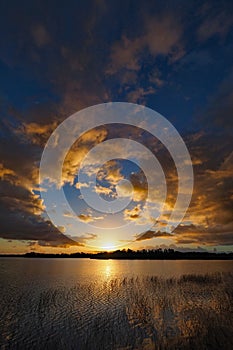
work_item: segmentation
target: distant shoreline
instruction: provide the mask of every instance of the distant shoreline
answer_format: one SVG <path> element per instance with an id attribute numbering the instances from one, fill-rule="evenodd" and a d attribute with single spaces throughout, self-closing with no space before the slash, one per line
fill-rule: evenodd
<path id="1" fill-rule="evenodd" d="M 159 249 L 155 250 L 151 250 L 133 251 L 129 249 L 127 250 L 119 250 L 111 252 L 88 253 L 84 253 L 60 254 L 54 254 L 38 253 L 34 252 L 23 254 L 0 254 L 0 257 L 10 257 L 33 258 L 61 258 L 68 259 L 66 258 L 79 259 L 87 258 L 91 259 L 106 260 L 112 259 L 117 260 L 233 260 L 233 253 L 223 253 L 201 252 L 184 252 L 174 251 L 173 249 L 163 250 Z"/>

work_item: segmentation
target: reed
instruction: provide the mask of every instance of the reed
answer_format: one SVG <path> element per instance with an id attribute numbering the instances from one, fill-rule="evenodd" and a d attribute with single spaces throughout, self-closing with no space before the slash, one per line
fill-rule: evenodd
<path id="1" fill-rule="evenodd" d="M 233 310 L 233 274 L 217 274 L 197 275 L 193 274 L 181 276 L 180 278 L 162 278 L 157 276 L 116 278 L 82 284 L 74 284 L 68 287 L 64 286 L 45 288 L 38 292 L 34 289 L 28 290 L 26 294 L 19 295 L 17 300 L 13 300 L 8 312 L 5 308 L 3 312 L 7 321 L 4 325 L 0 325 L 2 333 L 1 344 L 3 349 L 13 348 L 34 349 L 88 349 L 92 350 L 117 349 L 157 349 L 161 350 L 188 349 L 233 349 L 233 322 L 232 318 Z"/>

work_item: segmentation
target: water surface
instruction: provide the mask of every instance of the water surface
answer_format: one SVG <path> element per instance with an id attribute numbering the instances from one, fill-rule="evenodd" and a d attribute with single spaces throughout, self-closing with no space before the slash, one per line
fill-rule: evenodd
<path id="1" fill-rule="evenodd" d="M 233 270 L 233 261 L 159 260 L 111 260 L 65 259 L 9 258 L 0 258 L 0 308 L 1 312 L 0 327 L 0 349 L 7 349 L 109 349 L 173 349 L 202 348 L 203 341 L 211 345 L 211 349 L 218 349 L 220 345 L 231 348 L 232 330 L 231 314 L 232 304 L 232 275 L 226 275 Z M 214 274 L 211 278 L 193 277 L 182 279 L 183 274 L 203 275 Z M 221 335 L 217 338 L 212 336 L 208 339 L 208 334 L 217 333 Z"/>

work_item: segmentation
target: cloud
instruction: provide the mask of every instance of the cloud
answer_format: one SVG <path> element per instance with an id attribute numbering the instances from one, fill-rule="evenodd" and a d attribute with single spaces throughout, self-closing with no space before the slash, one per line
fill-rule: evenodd
<path id="1" fill-rule="evenodd" d="M 124 177 L 121 173 L 121 167 L 119 166 L 119 162 L 118 162 L 114 160 L 110 160 L 104 164 L 100 170 L 97 175 L 97 179 L 100 181 L 106 181 L 111 185 L 117 185 L 119 181 L 124 179 Z"/>
<path id="2" fill-rule="evenodd" d="M 64 28 L 66 19 L 58 7 L 54 14 L 54 9 L 44 4 L 22 7 L 19 2 L 11 8 L 7 5 L 8 9 L 2 19 L 1 58 L 5 65 L 3 77 L 4 93 L 12 102 L 12 106 L 6 106 L 7 113 L 1 113 L 0 167 L 1 215 L 0 236 L 36 240 L 45 245 L 54 244 L 64 239 L 60 232 L 43 218 L 44 206 L 38 195 L 38 167 L 43 147 L 49 136 L 59 123 L 70 114 L 90 105 L 119 98 L 144 104 L 147 97 L 152 97 L 153 103 L 161 99 L 160 109 L 164 106 L 164 95 L 153 96 L 162 87 L 167 88 L 174 76 L 170 73 L 175 71 L 178 66 L 173 63 L 179 61 L 191 68 L 195 65 L 194 79 L 199 69 L 203 69 L 217 60 L 215 53 L 219 48 L 222 53 L 222 64 L 231 48 L 229 33 L 232 25 L 231 7 L 230 2 L 206 2 L 200 9 L 189 2 L 182 2 L 182 8 L 171 1 L 167 6 L 152 2 L 140 5 L 140 11 L 132 11 L 131 2 L 122 7 L 118 2 L 112 2 L 111 7 L 107 1 L 99 0 L 88 6 L 82 6 L 82 18 L 74 19 L 70 18 L 74 35 L 65 35 Z M 232 76 L 225 66 L 223 70 L 216 66 L 219 81 L 222 74 L 228 74 L 228 78 L 223 81 L 218 90 L 209 100 L 208 107 L 201 116 L 199 126 L 203 127 L 204 120 L 207 131 L 185 136 L 194 166 L 195 184 L 192 201 L 184 222 L 192 222 L 195 227 L 180 228 L 176 236 L 180 240 L 200 242 L 217 241 L 230 242 L 230 231 L 229 226 L 232 219 L 232 140 L 229 136 L 232 129 L 233 95 Z M 80 162 L 91 148 L 109 137 L 118 136 L 131 137 L 144 142 L 155 151 L 166 175 L 168 191 L 164 221 L 168 218 L 176 199 L 177 175 L 169 158 L 159 144 L 138 130 L 127 129 L 115 125 L 112 129 L 105 127 L 90 131 L 74 144 L 65 161 L 63 169 L 63 181 L 73 185 Z M 98 194 L 113 195 L 112 189 L 123 177 L 123 171 L 110 163 L 99 174 L 104 182 L 95 188 Z M 132 174 L 130 179 L 134 188 L 133 198 L 135 206 L 147 198 L 147 185 L 142 173 Z M 127 213 L 129 220 L 137 220 L 138 210 Z M 5 85 L 4 78 L 6 72 L 12 74 L 14 78 Z M 93 220 L 93 215 L 89 213 L 83 216 L 83 220 Z M 88 182 L 75 184 L 77 189 L 88 186 Z M 73 4 L 70 9 L 75 14 L 80 6 Z M 220 232 L 208 233 L 208 228 L 212 230 L 218 227 Z M 57 26 L 56 15 L 61 19 L 61 25 Z M 175 74 L 177 85 L 182 77 Z M 123 150 L 122 155 L 129 156 L 128 150 Z M 213 125 L 216 129 L 211 134 L 209 130 Z M 215 42 L 227 44 L 215 47 Z M 126 22 L 130 12 L 130 24 Z M 105 29 L 111 28 L 111 36 Z M 189 54 L 183 58 L 184 54 L 188 49 Z M 190 118 L 190 127 L 194 126 Z M 182 83 L 189 77 L 185 76 Z"/>
<path id="3" fill-rule="evenodd" d="M 1 180 L 8 179 L 10 181 L 11 178 L 15 176 L 15 172 L 12 170 L 4 167 L 4 166 L 1 162 L 0 164 L 0 178 Z"/>
<path id="4" fill-rule="evenodd" d="M 165 232 L 157 231 L 158 232 L 151 230 L 149 230 L 144 233 L 137 236 L 136 237 L 136 241 L 141 241 L 150 239 L 155 238 L 167 238 L 167 237 L 171 238 L 173 236 L 170 234 Z"/>
<path id="5" fill-rule="evenodd" d="M 44 25 L 40 24 L 36 24 L 38 25 L 34 25 L 32 31 L 32 35 L 36 45 L 40 48 L 49 44 L 51 40 L 50 36 L 47 30 Z"/>
<path id="6" fill-rule="evenodd" d="M 59 237 L 52 241 L 44 240 L 32 241 L 28 241 L 27 244 L 31 249 L 32 250 L 39 250 L 41 246 L 42 247 L 59 248 L 82 247 L 84 246 L 84 244 L 78 242 L 70 239 L 65 236 L 63 236 L 62 239 Z"/>
<path id="7" fill-rule="evenodd" d="M 72 146 L 67 154 L 63 164 L 62 175 L 63 182 L 67 182 L 68 183 L 73 184 L 75 178 L 82 161 L 87 154 L 93 147 L 106 139 L 107 135 L 107 130 L 103 126 L 99 128 L 93 129 L 87 132 L 80 137 Z"/>
<path id="8" fill-rule="evenodd" d="M 111 187 L 107 187 L 99 185 L 97 186 L 95 186 L 95 192 L 100 195 L 108 196 L 112 198 L 116 197 L 116 193 L 114 192 L 113 191 Z"/>
<path id="9" fill-rule="evenodd" d="M 55 227 L 48 221 L 41 216 L 44 210 L 44 206 L 40 196 L 34 191 L 38 189 L 38 169 L 37 156 L 39 148 L 38 145 L 29 144 L 22 138 L 21 133 L 16 133 L 12 126 L 6 123 L 2 119 L 1 124 L 5 137 L 0 139 L 0 156 L 2 160 L 0 168 L 1 181 L 0 182 L 0 190 L 1 194 L 0 201 L 0 237 L 6 239 L 32 241 L 37 241 L 52 246 L 66 245 L 67 246 L 78 245 L 74 242 L 65 236 Z"/>
<path id="10" fill-rule="evenodd" d="M 0 237 L 6 239 L 16 240 L 33 241 L 38 241 L 40 245 L 59 246 L 73 246 L 78 245 L 77 243 L 60 233 L 60 231 L 56 228 L 48 221 L 43 220 L 40 216 L 29 212 L 35 210 L 35 207 L 31 204 L 27 203 L 23 203 L 7 198 L 3 198 L 0 202 L 0 223 Z"/>
<path id="11" fill-rule="evenodd" d="M 68 236 L 68 238 L 71 238 L 81 246 L 85 246 L 89 241 L 94 240 L 98 237 L 96 234 L 90 233 L 86 233 L 85 235 L 77 236 Z"/>
<path id="12" fill-rule="evenodd" d="M 209 174 L 212 179 L 219 180 L 219 181 L 227 179 L 232 179 L 233 177 L 233 150 L 226 158 L 217 170 L 206 170 L 206 173 Z"/>
<path id="13" fill-rule="evenodd" d="M 142 241 L 151 239 L 156 238 L 168 238 L 173 240 L 178 246 L 182 244 L 193 244 L 211 246 L 229 246 L 233 245 L 233 222 L 226 225 L 218 225 L 211 227 L 197 226 L 193 224 L 185 225 L 186 224 L 181 224 L 176 228 L 172 234 L 165 232 L 150 230 L 136 237 L 136 241 Z"/>
<path id="14" fill-rule="evenodd" d="M 181 25 L 173 15 L 167 14 L 160 14 L 160 16 L 146 16 L 144 20 L 143 31 L 144 33 L 134 38 L 129 38 L 125 35 L 123 35 L 121 41 L 117 42 L 112 46 L 111 53 L 111 61 L 106 73 L 111 75 L 116 73 L 123 69 L 134 71 L 139 71 L 141 68 L 141 56 L 144 50 L 148 50 L 152 56 L 164 55 L 174 59 L 174 60 L 179 58 L 178 52 L 182 52 L 182 45 L 181 41 L 182 37 L 182 29 Z"/>
<path id="15" fill-rule="evenodd" d="M 178 244 L 227 245 L 232 245 L 232 219 L 233 197 L 232 179 L 233 177 L 233 154 L 231 150 L 231 137 L 228 135 L 214 135 L 210 133 L 200 132 L 194 134 L 186 135 L 185 140 L 191 156 L 194 161 L 194 176 L 195 180 L 192 198 L 190 205 L 182 224 L 175 231 L 173 236 L 163 232 L 163 226 L 161 222 L 156 223 L 162 229 L 152 230 L 140 236 L 139 240 L 149 239 L 157 237 L 169 237 Z M 167 162 L 166 171 L 166 177 L 171 190 L 167 198 L 163 217 L 160 217 L 160 221 L 167 222 L 172 211 L 176 196 L 176 190 L 175 192 L 177 178 L 173 172 L 171 166 Z"/>
<path id="16" fill-rule="evenodd" d="M 159 87 L 162 87 L 165 83 L 166 85 L 166 81 L 162 79 L 162 75 L 158 68 L 154 68 L 156 69 L 152 69 L 149 75 L 149 81 Z"/>
<path id="17" fill-rule="evenodd" d="M 80 220 L 87 223 L 92 222 L 99 220 L 103 220 L 105 218 L 102 216 L 94 216 L 91 209 L 89 208 L 87 211 L 87 215 L 86 213 L 82 213 L 78 215 L 76 215 L 72 213 L 71 212 L 66 210 L 63 212 L 63 216 L 69 218 L 79 218 L 79 220 Z M 59 230 L 62 232 L 60 229 Z M 73 236 L 72 237 L 73 239 Z"/>
<path id="18" fill-rule="evenodd" d="M 229 223 L 232 219 L 232 210 L 233 204 L 232 191 L 232 164 L 231 137 L 227 134 L 219 134 L 215 132 L 214 134 L 210 132 L 199 132 L 194 134 L 186 135 L 185 141 L 191 155 L 191 158 L 195 160 L 194 173 L 194 186 L 191 203 L 184 219 L 184 222 L 191 222 L 196 226 L 208 226 L 223 225 Z M 173 201 L 175 194 L 172 193 Z"/>
<path id="19" fill-rule="evenodd" d="M 44 242 L 45 245 L 73 244 L 70 240 L 65 242 L 64 236 L 54 227 L 42 218 L 44 208 L 43 203 L 35 191 L 38 187 L 38 161 L 41 154 L 41 142 L 33 142 L 34 135 L 43 136 L 43 132 L 49 134 L 55 124 L 51 123 L 26 122 L 20 132 L 15 132 L 10 125 L 2 121 L 7 137 L 1 141 L 0 154 L 2 158 L 0 169 L 1 180 L 0 187 L 2 196 L 0 201 L 1 207 L 1 214 L 0 237 L 12 239 L 19 239 Z M 200 229 L 192 232 L 188 227 L 186 232 L 174 235 L 177 244 L 187 244 L 192 242 L 196 244 L 230 244 L 231 231 L 227 231 L 226 227 L 232 219 L 232 203 L 233 199 L 232 184 L 232 162 L 231 139 L 225 135 L 212 135 L 211 133 L 199 132 L 194 134 L 186 135 L 185 139 L 195 166 L 195 184 L 192 201 L 185 219 Z M 64 164 L 64 179 L 72 184 L 80 162 L 89 149 L 100 142 L 115 136 L 114 132 L 119 136 L 130 135 L 131 138 L 143 141 L 143 136 L 139 130 L 135 131 L 131 128 L 124 129 L 113 126 L 93 130 L 83 135 L 81 139 L 74 145 Z M 168 186 L 170 190 L 167 199 L 167 215 L 164 220 L 168 219 L 175 199 L 175 191 L 177 184 L 177 175 L 169 158 L 158 142 L 150 138 L 145 138 L 145 145 L 154 150 L 159 161 L 164 169 Z M 115 186 L 124 177 L 117 161 L 107 162 L 98 175 L 100 181 L 107 181 L 108 185 L 98 186 L 96 190 L 104 194 L 110 194 L 111 186 Z M 139 203 L 147 198 L 147 184 L 145 176 L 140 171 L 130 175 L 130 180 L 134 188 L 133 200 Z M 141 218 L 139 209 L 134 209 L 125 213 L 125 220 L 151 220 L 145 215 Z M 86 222 L 92 222 L 101 218 L 88 213 L 81 215 L 80 219 Z M 125 157 L 136 156 L 134 150 L 122 149 L 122 153 Z M 209 232 L 201 228 L 206 227 L 216 227 L 223 228 L 222 232 Z M 149 240 L 149 233 L 144 238 Z M 98 158 L 94 161 L 98 165 Z M 82 187 L 79 183 L 76 187 Z M 84 186 L 88 186 L 87 181 Z"/>
<path id="20" fill-rule="evenodd" d="M 87 223 L 96 221 L 97 220 L 102 220 L 105 218 L 102 216 L 93 216 L 90 214 L 82 214 L 78 215 L 78 218 L 82 221 Z"/>
<path id="21" fill-rule="evenodd" d="M 78 217 L 81 221 L 89 223 L 89 222 L 93 222 L 94 220 L 91 215 L 80 214 L 79 216 L 78 214 Z"/>
<path id="22" fill-rule="evenodd" d="M 208 126 L 213 123 L 217 126 L 223 128 L 228 132 L 232 133 L 233 121 L 232 115 L 233 111 L 233 71 L 231 71 L 228 77 L 223 80 L 215 94 L 209 98 L 209 102 L 206 110 L 202 118 L 203 120 Z"/>
<path id="23" fill-rule="evenodd" d="M 14 132 L 18 133 L 29 140 L 30 142 L 43 146 L 57 126 L 57 122 L 53 121 L 52 123 L 45 124 L 33 122 L 29 123 L 23 123 L 21 127 Z"/>
<path id="24" fill-rule="evenodd" d="M 156 90 L 154 88 L 150 87 L 146 89 L 142 88 L 144 87 L 139 87 L 136 89 L 131 91 L 127 94 L 127 98 L 129 102 L 136 103 L 144 104 L 146 96 L 155 94 Z M 158 81 L 157 82 L 158 84 Z"/>
<path id="25" fill-rule="evenodd" d="M 64 217 L 73 218 L 74 216 L 70 211 L 66 210 L 64 210 L 63 215 Z"/>
<path id="26" fill-rule="evenodd" d="M 133 173 L 130 176 L 130 180 L 133 186 L 133 191 L 134 189 L 133 196 L 133 200 L 137 202 L 143 201 L 146 200 L 148 192 L 148 187 L 147 180 L 143 172 L 141 171 Z"/>
<path id="27" fill-rule="evenodd" d="M 140 65 L 138 61 L 138 57 L 139 52 L 142 48 L 141 41 L 138 39 L 130 40 L 126 38 L 128 37 L 123 36 L 121 41 L 114 44 L 112 48 L 111 57 L 111 63 L 109 68 L 107 71 L 108 74 L 113 74 L 122 69 L 123 68 L 125 68 L 129 70 L 134 70 L 136 71 L 140 69 Z"/>
<path id="28" fill-rule="evenodd" d="M 232 16 L 229 15 L 226 10 L 219 10 L 222 12 L 214 13 L 209 9 L 207 9 L 207 14 L 204 19 L 197 31 L 197 34 L 200 41 L 204 41 L 210 38 L 215 35 L 220 35 L 218 36 L 223 37 L 227 35 L 227 34 L 230 30 L 233 24 L 233 21 Z"/>
<path id="29" fill-rule="evenodd" d="M 87 188 L 91 185 L 87 183 L 82 183 L 78 182 L 75 184 L 75 188 L 79 189 L 83 188 Z"/>
<path id="30" fill-rule="evenodd" d="M 16 184 L 6 180 L 2 180 L 0 183 L 1 198 L 0 199 L 0 237 L 5 239 L 20 240 L 38 241 L 41 246 L 42 240 L 46 245 L 55 246 L 68 246 L 77 245 L 77 244 L 60 233 L 61 227 L 57 228 L 52 225 L 52 224 L 41 217 L 44 207 L 41 199 L 31 191 L 18 183 Z"/>
<path id="31" fill-rule="evenodd" d="M 129 220 L 132 221 L 137 220 L 142 217 L 140 216 L 142 209 L 141 210 L 141 206 L 139 203 L 138 205 L 131 209 L 125 209 L 124 212 L 124 216 L 125 220 Z"/>
<path id="32" fill-rule="evenodd" d="M 192 224 L 188 225 L 179 225 L 175 230 L 175 235 L 174 237 L 177 244 L 187 244 L 194 243 L 202 245 L 218 245 L 222 246 L 233 245 L 233 222 L 229 222 L 228 224 L 211 226 L 210 227 L 196 226 Z"/>
<path id="33" fill-rule="evenodd" d="M 181 43 L 182 31 L 181 22 L 180 24 L 176 18 L 175 20 L 174 15 L 165 14 L 158 18 L 151 17 L 146 20 L 146 34 L 144 39 L 148 47 L 151 54 L 155 56 L 155 55 L 162 54 L 162 55 L 173 54 L 175 49 L 178 49 Z"/>

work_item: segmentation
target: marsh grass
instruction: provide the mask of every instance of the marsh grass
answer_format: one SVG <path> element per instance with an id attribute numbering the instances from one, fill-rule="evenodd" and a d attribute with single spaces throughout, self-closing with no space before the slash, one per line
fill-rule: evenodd
<path id="1" fill-rule="evenodd" d="M 97 281 L 84 284 L 75 284 L 70 287 L 62 286 L 55 288 L 46 288 L 38 292 L 34 289 L 29 289 L 15 299 L 7 307 L 7 303 L 1 303 L 5 322 L 0 324 L 2 349 L 88 349 L 93 350 L 102 349 L 161 349 L 232 349 L 233 323 L 232 317 L 233 307 L 233 274 L 221 274 L 217 273 L 204 275 L 184 275 L 179 278 L 162 278 L 157 276 L 120 278 L 109 279 L 101 282 Z"/>

